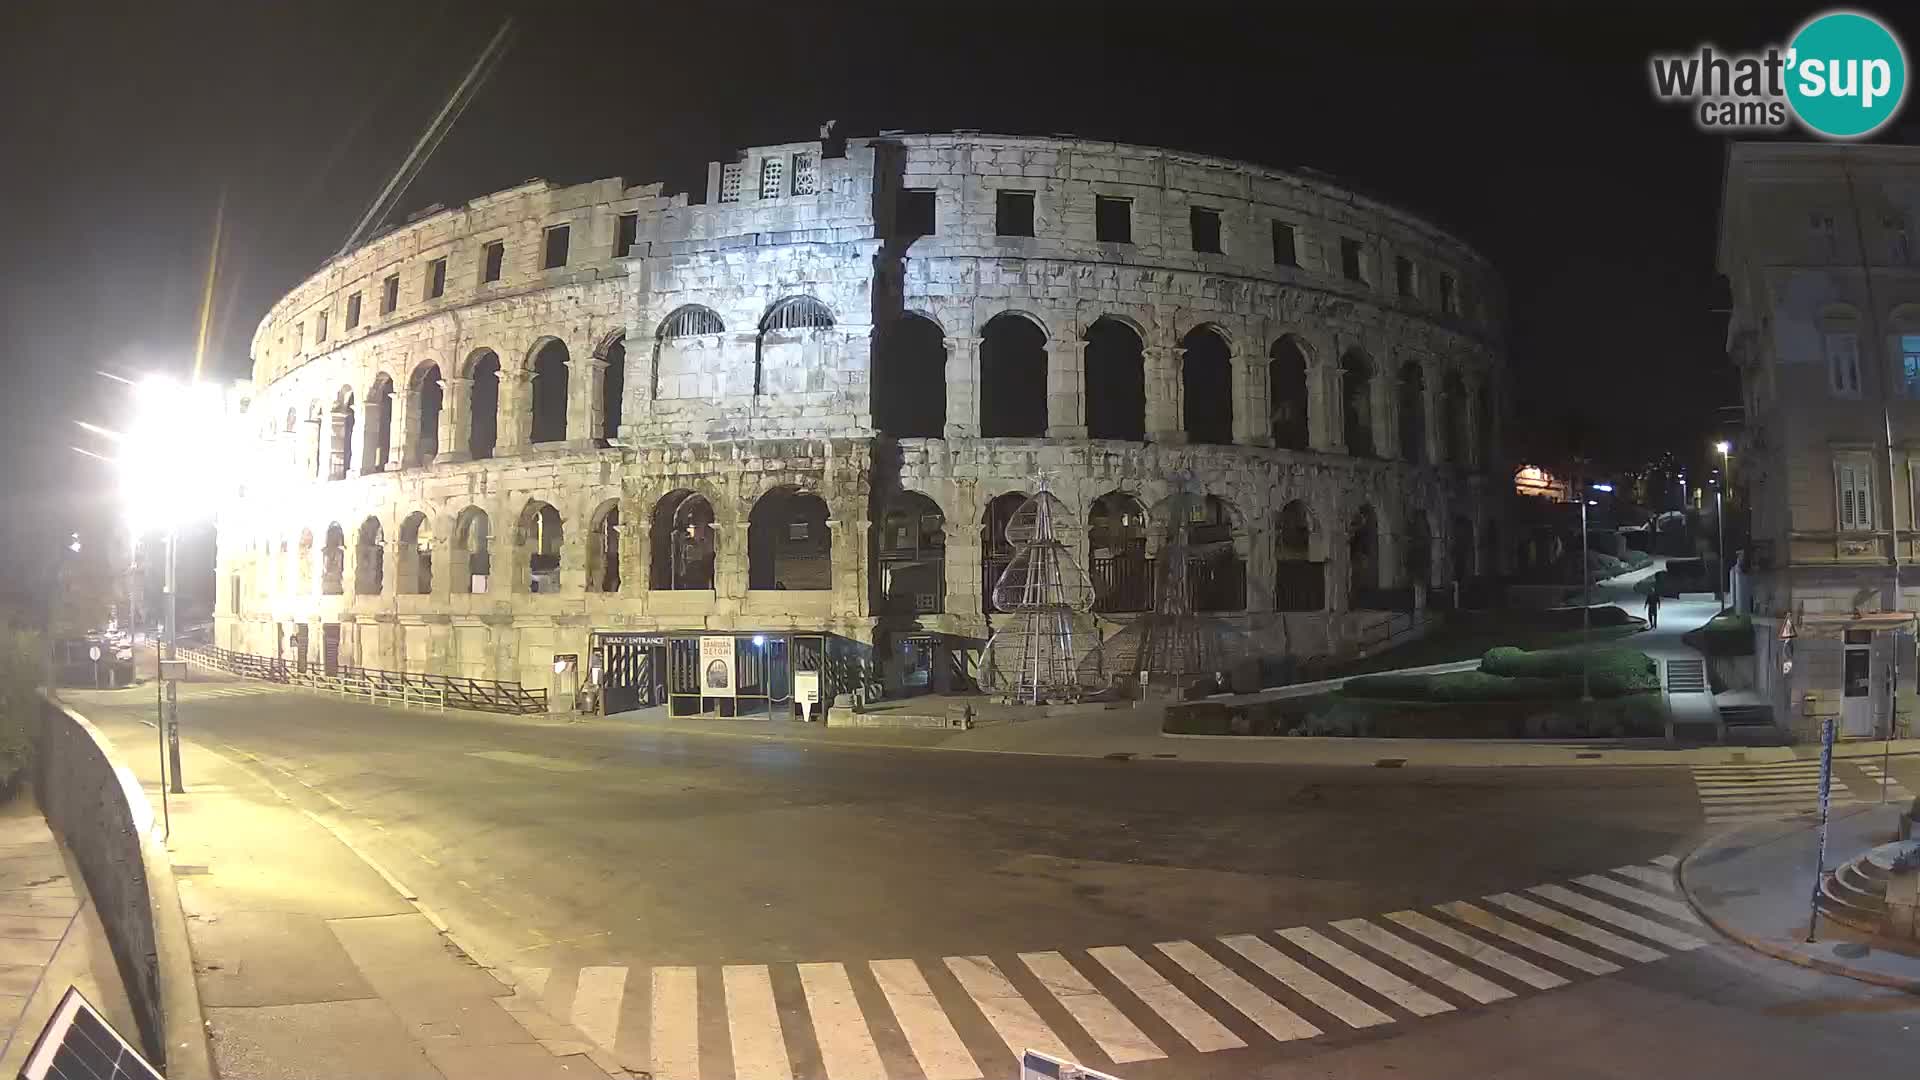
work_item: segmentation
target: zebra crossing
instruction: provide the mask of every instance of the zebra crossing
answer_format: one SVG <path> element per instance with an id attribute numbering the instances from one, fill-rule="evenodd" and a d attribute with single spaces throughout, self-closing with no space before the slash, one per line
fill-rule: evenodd
<path id="1" fill-rule="evenodd" d="M 1515 999 L 1703 947 L 1698 920 L 1675 892 L 1672 856 L 1511 893 L 1311 926 L 1137 945 L 911 959 L 759 965 L 547 968 L 515 968 L 520 993 L 655 1080 L 972 1080 L 1009 1075 L 1027 1048 L 1100 1067 L 1275 1046 L 1339 1032 L 1383 1027 Z"/>
<path id="2" fill-rule="evenodd" d="M 1816 760 L 1756 764 L 1704 765 L 1692 767 L 1692 773 L 1707 825 L 1718 826 L 1773 821 L 1818 810 L 1820 763 Z M 1884 776 L 1889 801 L 1911 800 L 1913 796 L 1898 780 L 1883 772 L 1880 762 L 1855 759 L 1835 762 L 1829 804 L 1835 808 L 1878 801 Z M 1849 786 L 1849 769 L 1862 772 L 1871 785 L 1872 796 L 1862 799 Z"/>
<path id="3" fill-rule="evenodd" d="M 202 684 L 182 683 L 178 689 L 178 700 L 184 702 L 251 697 L 283 692 L 285 687 L 275 684 L 238 683 L 232 684 Z"/>

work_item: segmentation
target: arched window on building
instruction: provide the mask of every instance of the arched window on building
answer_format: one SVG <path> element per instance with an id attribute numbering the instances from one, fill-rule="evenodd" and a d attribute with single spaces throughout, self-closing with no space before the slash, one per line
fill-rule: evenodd
<path id="1" fill-rule="evenodd" d="M 748 549 L 749 589 L 826 590 L 833 588 L 828 505 L 814 493 L 783 487 L 769 491 L 756 501 L 749 515 Z"/>
<path id="2" fill-rule="evenodd" d="M 1474 560 L 1476 549 L 1473 524 L 1470 518 L 1457 514 L 1453 519 L 1449 542 L 1450 564 L 1450 577 L 1453 582 L 1465 583 L 1475 576 Z"/>
<path id="3" fill-rule="evenodd" d="M 473 460 L 493 458 L 497 445 L 499 413 L 499 399 L 501 366 L 498 356 L 491 349 L 481 349 L 468 359 L 466 376 L 470 381 L 470 407 L 468 419 L 468 454 Z"/>
<path id="4" fill-rule="evenodd" d="M 384 471 L 390 460 L 394 390 L 392 378 L 384 372 L 376 377 L 369 394 L 366 406 L 366 442 L 361 456 L 362 464 L 361 472 L 368 474 Z"/>
<path id="5" fill-rule="evenodd" d="M 567 437 L 568 384 L 569 380 L 568 351 L 562 342 L 551 338 L 536 351 L 531 368 L 533 374 L 530 442 L 536 444 L 564 441 Z"/>
<path id="6" fill-rule="evenodd" d="M 1007 537 L 1007 526 L 1015 514 L 1030 498 L 1025 492 L 1008 492 L 995 497 L 989 502 L 983 515 L 981 545 L 983 611 L 988 614 L 997 613 L 998 609 L 993 602 L 994 589 L 1015 554 L 1014 544 Z"/>
<path id="7" fill-rule="evenodd" d="M 834 317 L 824 304 L 812 297 L 797 296 L 778 301 L 762 318 L 756 344 L 752 392 L 756 395 L 788 392 L 803 388 L 807 382 L 807 370 L 820 359 L 818 352 L 822 332 L 834 327 Z"/>
<path id="8" fill-rule="evenodd" d="M 356 595 L 378 595 L 383 591 L 385 551 L 383 528 L 377 517 L 369 516 L 359 528 L 355 548 L 354 591 Z"/>
<path id="9" fill-rule="evenodd" d="M 1450 371 L 1445 377 L 1442 386 L 1442 402 L 1443 416 L 1441 429 L 1446 443 L 1442 460 L 1455 465 L 1467 464 L 1470 441 L 1467 413 L 1467 395 L 1461 375 L 1456 371 Z"/>
<path id="10" fill-rule="evenodd" d="M 1397 386 L 1400 453 L 1401 458 L 1413 464 L 1422 464 L 1427 462 L 1424 372 L 1421 365 L 1413 360 L 1402 365 Z"/>
<path id="11" fill-rule="evenodd" d="M 1230 445 L 1233 441 L 1233 403 L 1231 363 L 1227 340 L 1214 327 L 1202 326 L 1190 331 L 1182 341 L 1181 373 L 1183 397 L 1183 428 L 1190 444 Z"/>
<path id="12" fill-rule="evenodd" d="M 1377 515 L 1372 507 L 1363 505 L 1353 516 L 1348 528 L 1349 609 L 1365 609 L 1378 602 L 1377 597 L 1380 591 L 1379 534 Z"/>
<path id="13" fill-rule="evenodd" d="M 1403 573 L 1406 583 L 1427 587 L 1432 585 L 1433 563 L 1432 549 L 1433 541 L 1429 520 L 1424 512 L 1414 511 L 1408 515 L 1404 543 Z"/>
<path id="14" fill-rule="evenodd" d="M 1290 335 L 1277 339 L 1271 347 L 1268 374 L 1268 394 L 1270 433 L 1274 447 L 1302 450 L 1309 448 L 1309 406 L 1308 357 L 1297 339 Z"/>
<path id="15" fill-rule="evenodd" d="M 321 595 L 342 595 L 344 591 L 345 542 L 343 528 L 336 522 L 327 527 L 322 555 Z"/>
<path id="16" fill-rule="evenodd" d="M 315 581 L 313 573 L 313 557 L 314 537 L 311 529 L 303 529 L 298 542 L 296 570 L 299 579 L 295 582 L 294 594 L 302 596 L 311 595 Z"/>
<path id="17" fill-rule="evenodd" d="M 677 490 L 663 497 L 653 509 L 650 536 L 651 589 L 659 590 L 713 590 L 716 549 L 715 514 L 707 497 L 687 490 Z"/>
<path id="18" fill-rule="evenodd" d="M 1147 554 L 1147 513 L 1137 497 L 1123 491 L 1113 491 L 1097 497 L 1092 504 L 1088 521 L 1088 567 L 1094 594 L 1094 611 L 1101 613 L 1141 612 L 1152 607 L 1152 566 Z"/>
<path id="19" fill-rule="evenodd" d="M 889 498 L 882 510 L 876 537 L 876 586 L 878 590 L 878 609 L 881 614 L 911 616 L 944 612 L 944 515 L 936 503 L 919 492 L 901 491 Z"/>
<path id="20" fill-rule="evenodd" d="M 1045 437 L 1047 425 L 1047 383 L 1048 361 L 1045 332 L 1030 318 L 1011 312 L 995 316 L 984 328 L 980 345 L 980 386 L 976 388 L 982 437 Z"/>
<path id="21" fill-rule="evenodd" d="M 587 592 L 618 593 L 621 588 L 621 516 L 618 500 L 609 500 L 600 507 L 591 518 L 587 552 Z"/>
<path id="22" fill-rule="evenodd" d="M 428 363 L 417 369 L 408 385 L 408 406 L 412 420 L 410 428 L 410 443 L 403 463 L 409 467 L 431 466 L 439 452 L 439 425 L 443 402 L 442 375 L 438 364 Z"/>
<path id="23" fill-rule="evenodd" d="M 524 565 L 516 570 L 523 575 L 516 584 L 529 593 L 554 593 L 560 590 L 561 566 L 564 539 L 562 520 L 556 508 L 541 500 L 530 500 L 522 512 L 516 526 L 515 548 L 525 559 Z"/>
<path id="24" fill-rule="evenodd" d="M 354 395 L 350 388 L 342 388 L 336 400 L 331 417 L 332 435 L 328 479 L 337 481 L 346 479 L 352 467 L 353 457 L 352 451 L 356 422 L 356 405 Z"/>
<path id="25" fill-rule="evenodd" d="M 611 443 L 618 438 L 623 416 L 624 387 L 626 375 L 626 349 L 623 337 L 616 337 L 604 346 L 601 358 L 606 363 L 601 391 L 602 397 L 601 429 L 599 436 L 603 441 Z"/>
<path id="26" fill-rule="evenodd" d="M 724 333 L 724 325 L 715 311 L 699 305 L 684 305 L 671 312 L 661 323 L 656 334 L 649 383 L 649 398 L 655 400 L 700 397 L 700 372 L 698 361 L 703 354 L 702 345 L 719 346 L 718 337 Z"/>
<path id="27" fill-rule="evenodd" d="M 1145 442 L 1145 374 L 1143 345 L 1140 335 L 1123 320 L 1104 316 L 1092 324 L 1085 333 L 1084 386 L 1086 417 L 1089 438 Z"/>
<path id="28" fill-rule="evenodd" d="M 899 438 L 943 438 L 946 419 L 946 358 L 945 335 L 939 326 L 927 318 L 909 314 L 884 324 L 875 331 L 871 382 L 873 423 L 880 432 Z"/>
<path id="29" fill-rule="evenodd" d="M 1189 597 L 1195 612 L 1234 612 L 1246 609 L 1246 584 L 1245 561 L 1237 546 L 1234 514 L 1230 506 L 1217 496 L 1205 495 L 1193 506 L 1187 532 Z"/>
<path id="30" fill-rule="evenodd" d="M 432 552 L 434 540 L 431 525 L 425 513 L 415 511 L 402 521 L 399 538 L 400 548 L 397 564 L 397 593 L 410 595 L 426 595 L 432 592 Z"/>
<path id="31" fill-rule="evenodd" d="M 450 592 L 481 594 L 489 592 L 490 580 L 491 531 L 488 515 L 478 507 L 469 506 L 456 516 L 450 554 L 452 565 L 449 582 Z"/>
<path id="32" fill-rule="evenodd" d="M 1373 436 L 1372 365 L 1366 354 L 1356 349 L 1347 353 L 1343 359 L 1341 368 L 1343 437 L 1347 451 L 1353 457 L 1375 457 L 1375 444 Z"/>
<path id="33" fill-rule="evenodd" d="M 1292 500 L 1283 507 L 1276 518 L 1274 543 L 1276 564 L 1275 609 L 1281 611 L 1320 611 L 1326 608 L 1326 568 L 1325 557 L 1310 510 L 1303 500 Z"/>

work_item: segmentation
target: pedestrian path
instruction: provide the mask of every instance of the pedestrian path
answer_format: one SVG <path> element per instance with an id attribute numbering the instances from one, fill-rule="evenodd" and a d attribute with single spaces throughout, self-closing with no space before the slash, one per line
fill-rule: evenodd
<path id="1" fill-rule="evenodd" d="M 1715 827 L 1778 820 L 1818 810 L 1820 762 L 1816 759 L 1764 764 L 1700 765 L 1691 769 L 1707 825 Z M 1883 775 L 1889 801 L 1909 802 L 1913 796 L 1898 779 L 1883 773 L 1880 761 L 1851 760 L 1834 762 L 1829 805 L 1835 808 L 1879 801 Z M 1861 791 L 1872 791 L 1869 797 L 1856 795 L 1851 782 L 1856 771 L 1868 781 Z"/>
<path id="2" fill-rule="evenodd" d="M 629 1070 L 645 1070 L 656 1080 L 969 1080 L 1013 1075 L 1017 1055 L 1030 1048 L 1100 1068 L 1211 1053 L 1253 1052 L 1328 1034 L 1384 1027 L 1509 1001 L 1706 946 L 1698 920 L 1676 892 L 1671 856 L 1514 892 L 1314 926 L 1153 943 L 982 955 L 765 965 L 515 968 L 520 993 L 601 1043 Z"/>

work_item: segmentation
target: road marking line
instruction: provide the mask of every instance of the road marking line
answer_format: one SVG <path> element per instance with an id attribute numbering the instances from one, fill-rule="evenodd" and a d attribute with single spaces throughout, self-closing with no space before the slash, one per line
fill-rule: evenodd
<path id="1" fill-rule="evenodd" d="M 959 1037 L 915 962 L 909 959 L 871 960 L 869 966 L 927 1080 L 980 1080 L 982 1072 Z"/>
<path id="2" fill-rule="evenodd" d="M 1124 947 L 1112 946 L 1090 949 L 1087 954 L 1101 964 L 1132 993 L 1163 1019 L 1199 1052 L 1245 1047 L 1245 1043 L 1169 982 L 1133 951 Z"/>
<path id="3" fill-rule="evenodd" d="M 529 995 L 537 998 L 544 996 L 546 986 L 552 969 L 543 967 L 514 967 L 510 969 L 519 986 Z"/>
<path id="4" fill-rule="evenodd" d="M 1528 890 L 1536 895 L 1552 900 L 1671 948 L 1685 951 L 1704 947 L 1707 943 L 1701 939 L 1646 918 L 1579 894 L 1558 885 L 1542 885 Z"/>
<path id="5" fill-rule="evenodd" d="M 1321 1035 L 1319 1029 L 1279 1003 L 1189 941 L 1160 942 L 1157 947 L 1177 964 L 1278 1041 L 1287 1041 Z"/>
<path id="6" fill-rule="evenodd" d="M 840 963 L 801 963 L 796 965 L 826 1073 L 831 1080 L 874 1080 L 885 1077 L 885 1070 L 845 969 Z"/>
<path id="7" fill-rule="evenodd" d="M 1424 991 L 1308 927 L 1279 931 L 1280 936 L 1335 967 L 1345 974 L 1417 1015 L 1426 1016 L 1454 1010 L 1453 1005 Z"/>
<path id="8" fill-rule="evenodd" d="M 1384 917 L 1463 956 L 1500 971 L 1537 989 L 1550 989 L 1567 985 L 1568 980 L 1520 958 L 1445 925 L 1419 912 L 1408 910 L 1388 914 Z"/>
<path id="9" fill-rule="evenodd" d="M 1679 857 L 1669 854 L 1661 854 L 1649 860 L 1650 863 L 1671 869 L 1679 864 Z"/>
<path id="10" fill-rule="evenodd" d="M 1365 919 L 1348 919 L 1331 924 L 1343 933 L 1418 972 L 1482 1004 L 1515 997 L 1512 991 L 1476 973 L 1438 956 Z"/>
<path id="11" fill-rule="evenodd" d="M 1363 1028 L 1393 1022 L 1393 1017 L 1367 1003 L 1284 954 L 1264 940 L 1252 934 L 1222 936 L 1221 941 L 1274 978 L 1314 1004 L 1352 1027 Z"/>
<path id="12" fill-rule="evenodd" d="M 985 956 L 944 957 L 945 964 L 1015 1057 L 1019 1058 L 1026 1049 L 1035 1049 L 1058 1057 L 1070 1059 L 1074 1056 L 990 958 Z"/>
<path id="13" fill-rule="evenodd" d="M 624 996 L 624 985 L 628 969 L 624 966 L 587 966 L 579 969 L 578 984 L 571 1008 L 571 1024 L 595 1042 L 610 1050 L 614 1048 L 618 1030 L 621 1003 Z"/>
<path id="14" fill-rule="evenodd" d="M 1696 781 L 1696 788 L 1704 794 L 1734 794 L 1748 792 L 1762 793 L 1766 792 L 1816 790 L 1819 785 L 1817 779 L 1810 778 L 1787 781 L 1715 782 Z"/>
<path id="15" fill-rule="evenodd" d="M 763 965 L 726 965 L 722 972 L 736 1080 L 793 1080 L 768 968 Z"/>
<path id="16" fill-rule="evenodd" d="M 1021 960 L 1114 1062 L 1123 1063 L 1163 1058 L 1167 1055 L 1107 998 L 1099 992 L 1073 964 L 1057 951 L 1019 953 Z"/>
<path id="17" fill-rule="evenodd" d="M 700 1062 L 697 1017 L 698 1008 L 697 969 L 693 967 L 654 967 L 651 973 L 650 1070 L 655 1080 L 699 1080 Z"/>
<path id="18" fill-rule="evenodd" d="M 1818 789 L 1804 792 L 1756 794 L 1710 798 L 1702 799 L 1703 805 L 1708 809 L 1731 809 L 1750 806 L 1793 804 L 1810 804 L 1818 801 Z M 1849 801 L 1853 798 L 1850 793 L 1836 789 L 1830 793 L 1831 800 L 1836 802 Z"/>
<path id="19" fill-rule="evenodd" d="M 1644 907 L 1680 921 L 1699 925 L 1701 921 L 1692 909 L 1684 902 L 1661 896 L 1597 875 L 1585 875 L 1573 880 L 1577 883 Z"/>
<path id="20" fill-rule="evenodd" d="M 1670 894 L 1678 892 L 1671 871 L 1634 865 L 1615 867 L 1611 872 L 1666 891 Z"/>
<path id="21" fill-rule="evenodd" d="M 1488 896 L 1487 900 L 1549 927 L 1586 941 L 1607 951 L 1641 962 L 1649 962 L 1666 958 L 1665 954 L 1526 899 L 1512 894 L 1502 893 Z"/>

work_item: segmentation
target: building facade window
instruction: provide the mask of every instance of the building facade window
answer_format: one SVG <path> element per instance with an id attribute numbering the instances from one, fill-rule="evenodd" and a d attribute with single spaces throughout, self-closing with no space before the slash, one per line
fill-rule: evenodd
<path id="1" fill-rule="evenodd" d="M 1459 314 L 1460 308 L 1458 290 L 1455 278 L 1450 274 L 1442 273 L 1439 278 L 1439 285 L 1441 308 L 1447 314 Z"/>
<path id="2" fill-rule="evenodd" d="M 777 198 L 783 195 L 784 160 L 776 157 L 764 158 L 761 164 L 760 195 L 761 199 Z"/>
<path id="3" fill-rule="evenodd" d="M 1873 474 L 1871 459 L 1863 455 L 1837 458 L 1835 464 L 1836 488 L 1839 532 L 1871 531 L 1874 527 L 1873 496 L 1872 488 Z"/>
<path id="4" fill-rule="evenodd" d="M 329 312 L 322 311 L 316 315 L 315 344 L 323 343 L 328 339 L 328 328 Z"/>
<path id="5" fill-rule="evenodd" d="M 482 284 L 501 281 L 504 258 L 504 241 L 492 241 L 485 245 L 483 251 Z"/>
<path id="6" fill-rule="evenodd" d="M 385 278 L 383 282 L 381 309 L 381 315 L 390 314 L 396 310 L 398 301 L 400 282 L 400 276 L 396 273 Z"/>
<path id="7" fill-rule="evenodd" d="M 1415 281 L 1414 266 L 1411 260 L 1404 256 L 1397 256 L 1395 260 L 1395 269 L 1396 291 L 1401 298 L 1411 298 L 1415 293 Z"/>
<path id="8" fill-rule="evenodd" d="M 1001 190 L 996 192 L 996 234 L 1000 236 L 1014 236 L 1031 237 L 1035 235 L 1034 211 L 1035 207 L 1035 193 L 1031 191 Z"/>
<path id="9" fill-rule="evenodd" d="M 1096 196 L 1096 240 L 1100 242 L 1131 243 L 1131 199 L 1106 196 Z"/>
<path id="10" fill-rule="evenodd" d="M 349 296 L 347 301 L 345 329 L 350 330 L 357 328 L 361 319 L 362 293 L 356 292 Z"/>
<path id="11" fill-rule="evenodd" d="M 1361 243 L 1358 239 L 1342 237 L 1340 241 L 1341 265 L 1343 275 L 1347 280 L 1355 282 L 1365 282 Z"/>
<path id="12" fill-rule="evenodd" d="M 436 299 L 444 296 L 447 268 L 447 259 L 443 257 L 429 263 L 425 286 L 425 299 Z"/>
<path id="13" fill-rule="evenodd" d="M 906 240 L 936 234 L 936 192 L 931 189 L 903 189 L 898 193 L 895 210 L 895 235 Z"/>
<path id="14" fill-rule="evenodd" d="M 1193 250 L 1198 253 L 1222 253 L 1221 232 L 1221 218 L 1218 210 L 1195 207 L 1190 209 L 1190 230 Z"/>
<path id="15" fill-rule="evenodd" d="M 562 224 L 547 227 L 544 231 L 543 269 L 563 268 L 568 263 L 570 244 L 570 224 Z"/>
<path id="16" fill-rule="evenodd" d="M 720 181 L 719 203 L 737 203 L 740 199 L 744 166 L 740 163 L 731 163 L 722 166 Z"/>
<path id="17" fill-rule="evenodd" d="M 1920 334 L 1902 334 L 1899 338 L 1899 351 L 1901 358 L 1901 384 L 1903 394 L 1910 398 L 1920 399 Z"/>
<path id="18" fill-rule="evenodd" d="M 1827 363 L 1830 391 L 1834 396 L 1856 398 L 1860 396 L 1858 341 L 1856 332 L 1835 330 L 1824 333 L 1824 351 Z"/>
<path id="19" fill-rule="evenodd" d="M 1276 221 L 1271 224 L 1274 264 L 1280 266 L 1295 267 L 1299 266 L 1295 228 L 1292 224 Z"/>
<path id="20" fill-rule="evenodd" d="M 810 152 L 796 152 L 792 157 L 791 194 L 796 195 L 815 195 L 817 188 L 817 176 L 816 157 Z"/>
<path id="21" fill-rule="evenodd" d="M 638 212 L 619 214 L 617 221 L 617 233 L 614 251 L 615 258 L 627 256 L 637 239 Z"/>

